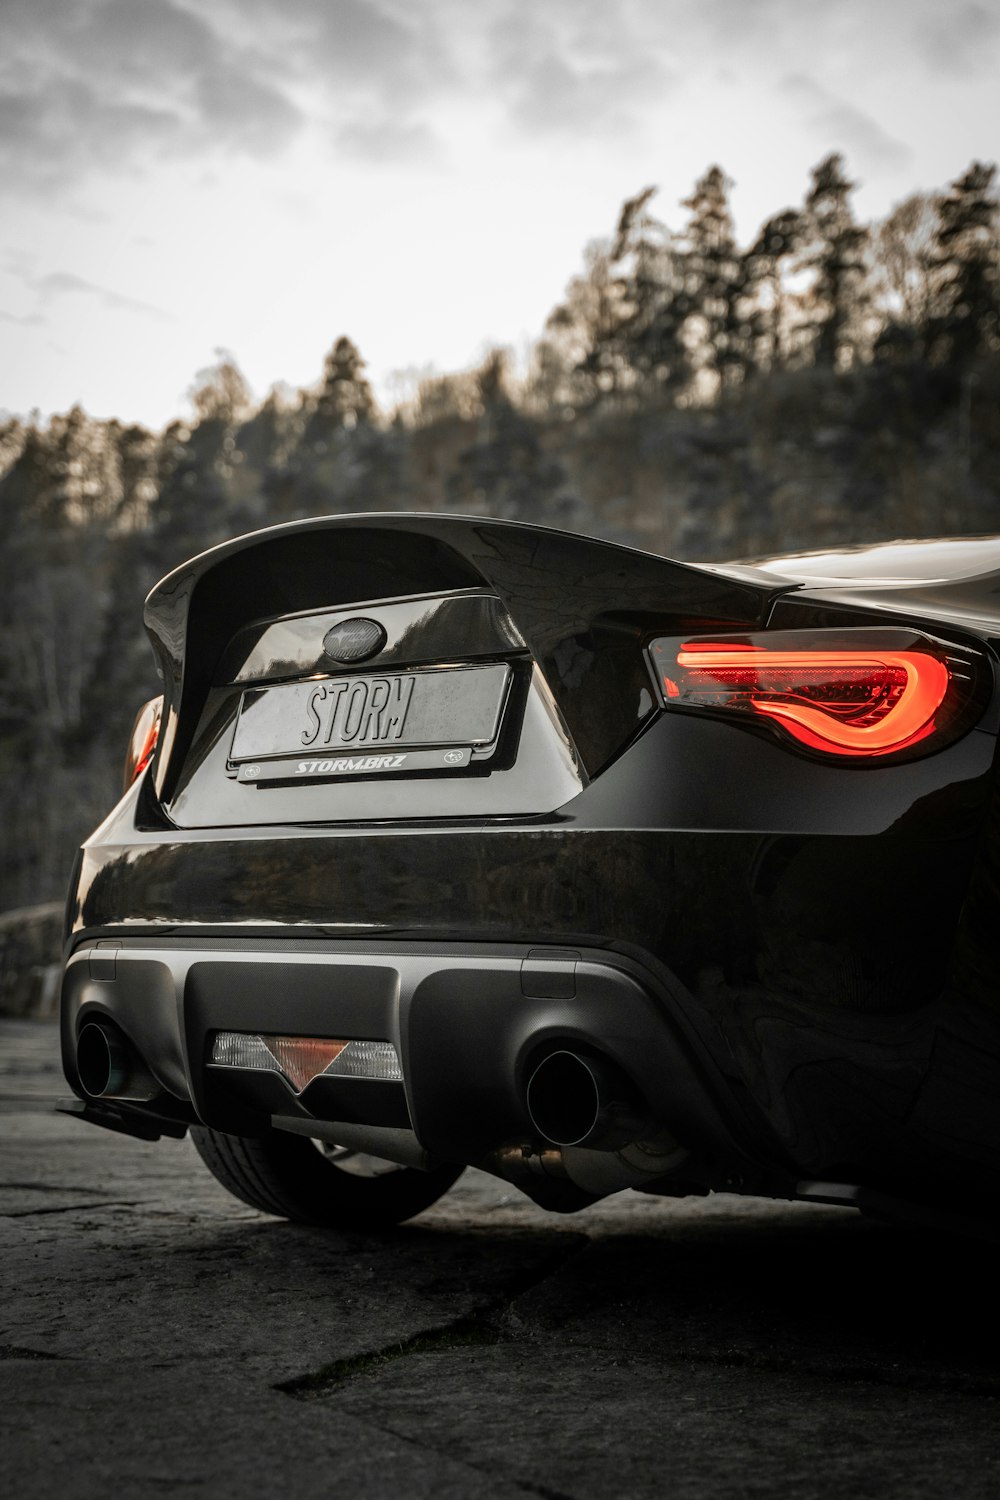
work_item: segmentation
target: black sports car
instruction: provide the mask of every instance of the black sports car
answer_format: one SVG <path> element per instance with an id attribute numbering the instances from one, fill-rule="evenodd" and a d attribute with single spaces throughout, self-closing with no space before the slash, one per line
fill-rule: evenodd
<path id="1" fill-rule="evenodd" d="M 541 1205 L 565 1212 L 627 1187 L 670 1197 L 715 1190 L 844 1203 L 878 1214 L 988 1226 L 1000 1206 L 1000 1039 L 996 643 L 1000 630 L 1000 540 L 917 543 L 735 566 L 694 566 L 550 529 L 473 518 L 400 514 L 326 518 L 276 527 L 217 547 L 169 575 L 151 592 L 144 612 L 165 690 L 136 720 L 123 798 L 81 851 L 72 882 L 62 1016 L 64 1067 L 85 1119 L 148 1138 L 190 1132 L 209 1169 L 238 1197 L 273 1214 L 347 1227 L 396 1222 L 427 1207 L 472 1163 L 516 1184 Z"/>

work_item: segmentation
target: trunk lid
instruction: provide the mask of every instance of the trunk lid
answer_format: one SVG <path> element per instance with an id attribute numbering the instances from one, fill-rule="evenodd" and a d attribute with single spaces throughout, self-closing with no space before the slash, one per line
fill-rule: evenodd
<path id="1" fill-rule="evenodd" d="M 687 630 L 760 628 L 772 599 L 789 585 L 690 566 L 581 536 L 531 526 L 463 517 L 394 514 L 320 518 L 251 534 L 204 554 L 165 578 L 147 599 L 145 617 L 165 686 L 164 726 L 153 770 L 155 794 L 171 820 L 183 827 L 536 815 L 554 811 L 613 761 L 657 711 L 644 652 L 650 638 Z M 360 658 L 350 654 L 362 636 L 367 643 Z"/>

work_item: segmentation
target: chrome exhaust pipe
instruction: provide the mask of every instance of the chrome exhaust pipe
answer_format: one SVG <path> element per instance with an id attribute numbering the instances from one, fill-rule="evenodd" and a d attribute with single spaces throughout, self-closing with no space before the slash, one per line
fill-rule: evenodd
<path id="1" fill-rule="evenodd" d="M 162 1093 L 161 1087 L 120 1029 L 112 1023 L 103 1020 L 89 1022 L 81 1028 L 77 1042 L 77 1067 L 81 1084 L 88 1097 L 144 1102 L 150 1102 Z"/>
<path id="2" fill-rule="evenodd" d="M 560 1147 L 586 1147 L 594 1150 L 615 1151 L 645 1136 L 651 1126 L 650 1115 L 635 1087 L 617 1065 L 597 1052 L 552 1051 L 537 1064 L 527 1082 L 525 1101 L 531 1123 L 541 1139 Z"/>

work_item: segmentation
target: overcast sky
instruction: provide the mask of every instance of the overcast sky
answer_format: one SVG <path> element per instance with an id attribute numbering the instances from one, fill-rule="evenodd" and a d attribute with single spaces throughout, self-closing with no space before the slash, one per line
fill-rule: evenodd
<path id="1" fill-rule="evenodd" d="M 217 348 L 231 350 L 259 397 L 276 381 L 311 385 L 335 336 L 347 332 L 360 347 L 383 401 L 407 386 L 394 371 L 465 368 L 492 342 L 521 348 L 538 334 L 592 238 L 611 233 L 622 198 L 655 182 L 659 215 L 674 224 L 696 178 L 715 160 L 732 176 L 739 232 L 749 238 L 765 215 L 802 200 L 811 166 L 833 148 L 845 152 L 860 216 L 878 216 L 914 189 L 933 189 L 956 177 L 971 160 L 1000 157 L 1000 0 L 0 0 L 0 410 L 52 412 L 80 402 L 94 415 L 159 425 L 187 411 L 186 391 Z"/>

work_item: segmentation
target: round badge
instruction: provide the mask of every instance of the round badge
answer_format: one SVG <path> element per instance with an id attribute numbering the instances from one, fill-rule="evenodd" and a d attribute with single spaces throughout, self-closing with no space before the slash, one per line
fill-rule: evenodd
<path id="1" fill-rule="evenodd" d="M 353 663 L 366 660 L 381 651 L 386 643 L 387 633 L 380 623 L 369 618 L 355 617 L 338 623 L 327 632 L 323 641 L 324 653 L 334 660 L 343 663 Z"/>

